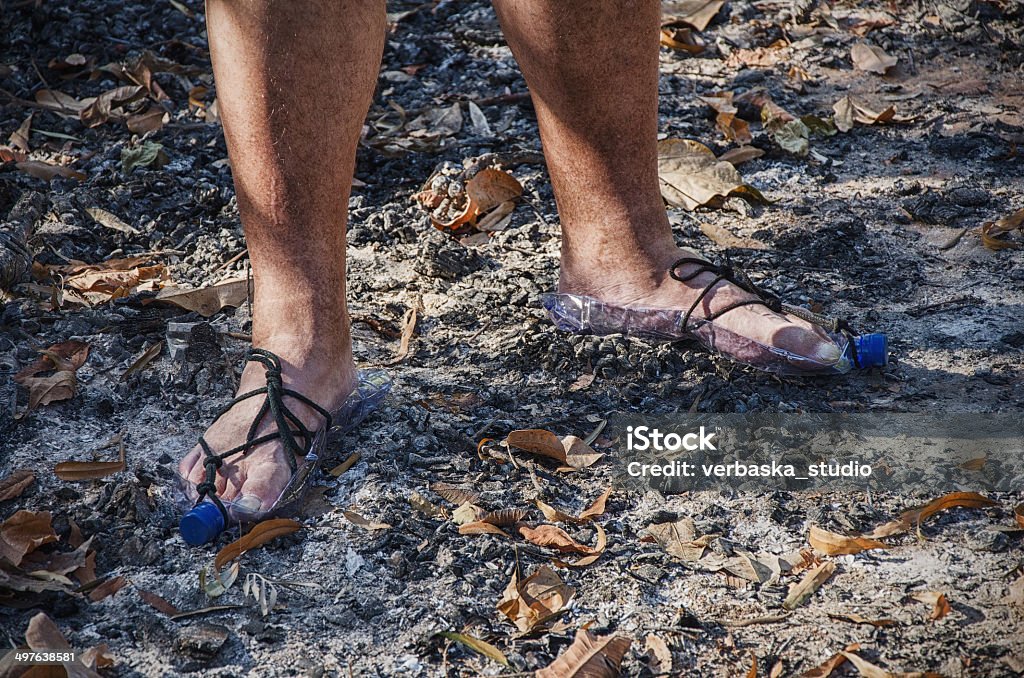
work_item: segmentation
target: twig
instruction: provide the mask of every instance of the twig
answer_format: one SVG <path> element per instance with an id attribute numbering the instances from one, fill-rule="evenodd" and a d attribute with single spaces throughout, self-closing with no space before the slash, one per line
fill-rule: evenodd
<path id="1" fill-rule="evenodd" d="M 248 253 L 248 249 L 244 249 L 214 269 L 213 274 L 214 274 L 228 267 L 238 261 Z"/>

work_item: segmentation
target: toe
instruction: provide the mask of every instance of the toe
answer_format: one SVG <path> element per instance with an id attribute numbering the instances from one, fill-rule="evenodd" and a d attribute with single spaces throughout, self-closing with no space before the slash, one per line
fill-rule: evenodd
<path id="1" fill-rule="evenodd" d="M 793 354 L 808 358 L 819 364 L 831 365 L 838 361 L 840 354 L 839 348 L 823 329 L 795 318 L 783 316 L 782 320 L 772 334 L 772 345 Z"/>

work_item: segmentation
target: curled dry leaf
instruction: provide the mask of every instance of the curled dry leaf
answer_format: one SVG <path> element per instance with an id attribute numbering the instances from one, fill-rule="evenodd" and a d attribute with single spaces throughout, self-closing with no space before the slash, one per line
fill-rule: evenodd
<path id="1" fill-rule="evenodd" d="M 187 310 L 194 311 L 205 317 L 209 317 L 226 307 L 240 307 L 248 298 L 248 279 L 234 279 L 203 288 L 188 290 L 170 287 L 161 289 L 154 300 L 171 304 Z"/>
<path id="2" fill-rule="evenodd" d="M 479 493 L 469 488 L 461 487 L 439 482 L 431 483 L 430 489 L 447 501 L 456 505 L 460 505 L 468 503 L 475 504 L 480 498 Z"/>
<path id="3" fill-rule="evenodd" d="M 851 50 L 851 59 L 856 69 L 883 75 L 898 63 L 898 59 L 888 54 L 879 47 L 862 42 L 854 44 Z"/>
<path id="4" fill-rule="evenodd" d="M 585 629 L 581 629 L 577 632 L 574 642 L 550 665 L 537 671 L 536 678 L 617 678 L 620 674 L 620 664 L 632 641 L 625 637 L 612 635 L 600 637 L 595 636 Z"/>
<path id="5" fill-rule="evenodd" d="M 486 512 L 479 507 L 469 502 L 466 502 L 459 506 L 452 514 L 451 519 L 455 524 L 460 525 L 480 521 Z"/>
<path id="6" fill-rule="evenodd" d="M 1024 246 L 1020 240 L 1010 240 L 1000 237 L 1015 230 L 1024 230 L 1024 208 L 993 222 L 986 222 L 980 227 L 979 232 L 983 245 L 991 250 L 1014 249 Z"/>
<path id="7" fill-rule="evenodd" d="M 568 514 L 558 509 L 553 507 L 538 499 L 535 503 L 542 512 L 546 519 L 556 522 L 562 522 L 579 524 L 588 522 L 604 514 L 607 500 L 613 488 L 609 487 L 586 509 L 577 517 Z"/>
<path id="8" fill-rule="evenodd" d="M 575 589 L 565 584 L 556 572 L 546 566 L 542 566 L 522 581 L 517 570 L 512 577 L 496 607 L 503 614 L 523 633 L 541 629 L 554 620 L 568 604 L 575 594 Z"/>
<path id="9" fill-rule="evenodd" d="M 389 524 L 381 522 L 374 522 L 352 511 L 346 510 L 341 512 L 345 518 L 351 523 L 366 530 L 371 531 L 389 529 L 393 526 Z"/>
<path id="10" fill-rule="evenodd" d="M 215 568 L 219 570 L 225 564 L 239 557 L 247 551 L 261 546 L 278 537 L 293 533 L 302 528 L 301 524 L 294 520 L 278 518 L 264 521 L 254 526 L 249 532 L 220 550 L 215 559 Z"/>
<path id="11" fill-rule="evenodd" d="M 18 497 L 34 482 L 35 478 L 34 474 L 30 471 L 22 469 L 13 472 L 0 481 L 0 502 L 10 500 Z"/>
<path id="12" fill-rule="evenodd" d="M 465 535 L 476 534 L 492 534 L 500 536 L 509 537 L 509 535 L 498 526 L 484 521 L 477 521 L 464 524 L 459 526 L 459 534 Z"/>
<path id="13" fill-rule="evenodd" d="M 845 536 L 830 532 L 816 526 L 811 526 L 809 534 L 809 542 L 812 547 L 828 555 L 856 554 L 869 549 L 883 549 L 888 547 L 880 541 L 859 536 Z"/>
<path id="14" fill-rule="evenodd" d="M 459 643 L 495 661 L 504 666 L 509 666 L 508 660 L 505 656 L 497 647 L 478 638 L 466 634 L 450 632 L 443 632 L 438 635 Z"/>
<path id="15" fill-rule="evenodd" d="M 181 611 L 162 597 L 145 589 L 137 588 L 140 598 L 150 606 L 168 616 L 173 616 L 181 613 Z"/>
<path id="16" fill-rule="evenodd" d="M 842 651 L 833 655 L 820 665 L 801 674 L 798 678 L 829 678 L 837 668 L 846 662 L 847 660 Z M 853 652 L 860 649 L 860 643 L 853 643 L 845 647 L 844 651 L 849 652 Z"/>
<path id="17" fill-rule="evenodd" d="M 586 555 L 574 561 L 568 562 L 557 560 L 553 561 L 557 566 L 567 568 L 580 568 L 589 566 L 599 559 L 607 546 L 607 536 L 605 531 L 600 524 L 595 523 L 594 526 L 597 533 L 596 543 L 590 555 Z"/>
<path id="18" fill-rule="evenodd" d="M 788 610 L 793 610 L 802 604 L 830 578 L 835 571 L 837 565 L 833 562 L 829 561 L 822 563 L 808 571 L 799 582 L 791 586 L 782 606 Z"/>
<path id="19" fill-rule="evenodd" d="M 120 381 L 126 381 L 131 375 L 139 373 L 147 367 L 161 352 L 164 346 L 164 341 L 162 340 L 156 342 L 141 353 L 124 372 L 120 377 Z"/>
<path id="20" fill-rule="evenodd" d="M 413 491 L 410 495 L 408 500 L 410 505 L 416 510 L 430 517 L 441 517 L 445 515 L 444 509 L 433 504 L 423 496 L 417 492 Z"/>
<path id="21" fill-rule="evenodd" d="M 718 207 L 727 197 L 739 196 L 751 202 L 768 203 L 767 199 L 756 189 L 744 183 L 738 172 L 731 163 L 718 160 L 710 149 L 698 142 L 682 139 L 668 139 L 659 142 L 659 177 L 662 196 L 669 205 L 693 211 L 700 206 Z"/>
<path id="22" fill-rule="evenodd" d="M 851 623 L 868 625 L 881 628 L 882 627 L 897 626 L 897 621 L 890 619 L 870 619 L 856 613 L 849 613 L 845 614 L 835 613 L 829 613 L 828 616 L 834 619 L 851 622 Z"/>
<path id="23" fill-rule="evenodd" d="M 529 512 L 525 509 L 502 509 L 504 510 L 493 511 L 486 514 L 481 520 L 483 522 L 502 527 L 510 527 L 522 521 Z"/>
<path id="24" fill-rule="evenodd" d="M 51 514 L 47 512 L 34 512 L 26 510 L 20 510 L 0 524 L 0 558 L 15 566 L 19 566 L 25 556 L 44 544 L 56 542 L 58 538 L 51 525 Z"/>
<path id="25" fill-rule="evenodd" d="M 683 23 L 691 26 L 698 31 L 703 31 L 725 4 L 725 0 L 666 0 L 662 2 L 663 25 L 669 25 L 677 23 Z"/>
<path id="26" fill-rule="evenodd" d="M 62 290 L 63 300 L 89 306 L 108 302 L 113 299 L 126 297 L 136 292 L 157 290 L 169 282 L 169 274 L 162 264 L 145 265 L 152 257 L 148 255 L 107 260 L 98 264 L 73 264 L 65 266 L 46 267 L 37 269 L 36 277 L 44 279 L 46 275 L 58 281 Z"/>
<path id="27" fill-rule="evenodd" d="M 729 162 L 735 166 L 763 156 L 765 152 L 761 149 L 753 146 L 745 146 L 731 149 L 719 156 L 719 160 Z"/>
<path id="28" fill-rule="evenodd" d="M 126 447 L 123 439 L 118 436 L 119 454 L 119 460 L 112 462 L 101 462 L 97 461 L 83 462 L 70 461 L 58 463 L 54 469 L 55 474 L 60 480 L 75 482 L 102 478 L 126 470 Z"/>
<path id="29" fill-rule="evenodd" d="M 89 594 L 90 601 L 98 602 L 116 593 L 126 585 L 129 581 L 123 576 L 117 576 L 106 581 L 94 589 Z"/>
<path id="30" fill-rule="evenodd" d="M 701 101 L 712 107 L 716 112 L 716 126 L 729 141 L 735 141 L 742 145 L 751 143 L 752 139 L 749 124 L 738 116 L 738 110 L 733 102 L 733 95 L 732 91 L 726 91 L 699 97 Z"/>
<path id="31" fill-rule="evenodd" d="M 536 528 L 532 528 L 527 525 L 523 525 L 518 528 L 519 534 L 528 541 L 536 545 L 553 549 L 561 553 L 576 553 L 586 555 L 595 555 L 600 553 L 602 549 L 587 546 L 576 541 L 560 528 L 553 525 L 540 525 Z"/>
<path id="32" fill-rule="evenodd" d="M 990 499 L 974 492 L 954 492 L 939 498 L 922 507 L 906 511 L 897 519 L 884 524 L 876 528 L 865 536 L 872 539 L 881 538 L 904 533 L 921 524 L 928 518 L 937 513 L 947 509 L 959 507 L 966 508 L 982 508 L 998 506 L 999 502 Z"/>
<path id="33" fill-rule="evenodd" d="M 569 470 L 590 467 L 605 455 L 596 452 L 584 441 L 576 436 L 570 435 L 560 439 L 552 432 L 541 429 L 527 429 L 511 431 L 505 439 L 505 445 L 556 460 L 568 465 Z"/>
<path id="34" fill-rule="evenodd" d="M 88 176 L 84 173 L 64 166 L 52 164 L 41 161 L 30 160 L 26 160 L 21 162 L 17 162 L 15 166 L 19 170 L 31 176 L 48 182 L 59 176 L 80 181 L 84 181 Z"/>
<path id="35" fill-rule="evenodd" d="M 660 33 L 660 44 L 665 47 L 676 50 L 685 52 L 691 55 L 698 55 L 705 51 L 705 43 L 697 36 L 689 26 L 662 26 Z"/>
<path id="36" fill-rule="evenodd" d="M 1014 514 L 1017 525 L 1024 530 L 1024 503 L 1017 505 L 1014 509 Z"/>
<path id="37" fill-rule="evenodd" d="M 25 641 L 30 649 L 37 651 L 72 650 L 71 646 L 53 621 L 45 613 L 41 612 L 30 619 L 25 635 Z M 74 661 L 61 663 L 69 678 L 101 678 L 99 674 L 81 662 Z"/>
<path id="38" fill-rule="evenodd" d="M 73 340 L 53 345 L 42 351 L 42 356 L 31 364 L 17 373 L 12 379 L 29 390 L 29 410 L 54 402 L 68 399 L 74 396 L 77 386 L 75 371 L 83 365 L 89 354 L 89 345 L 83 342 Z M 43 372 L 52 370 L 53 374 L 38 376 Z"/>
<path id="39" fill-rule="evenodd" d="M 932 606 L 932 610 L 929 619 L 933 621 L 939 620 L 946 616 L 952 609 L 945 595 L 941 592 L 929 591 L 911 593 L 911 597 L 915 600 Z"/>
<path id="40" fill-rule="evenodd" d="M 861 101 L 845 96 L 836 102 L 833 107 L 834 114 L 833 119 L 836 128 L 842 132 L 847 132 L 854 127 L 854 122 L 867 125 L 882 124 L 892 122 L 908 122 L 911 118 L 898 117 L 894 107 L 890 106 L 879 112 L 872 109 Z"/>

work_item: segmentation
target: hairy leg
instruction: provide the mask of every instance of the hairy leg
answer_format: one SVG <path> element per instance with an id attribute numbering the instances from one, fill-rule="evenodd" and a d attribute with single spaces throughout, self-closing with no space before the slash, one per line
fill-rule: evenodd
<path id="1" fill-rule="evenodd" d="M 594 296 L 612 304 L 686 309 L 714 276 L 708 272 L 685 284 L 669 278 L 669 268 L 679 258 L 693 254 L 676 247 L 660 194 L 657 171 L 659 0 L 493 0 L 503 29 L 531 90 L 562 226 L 560 291 Z M 731 311 L 715 322 L 763 343 L 828 360 L 838 358 L 837 352 L 816 327 L 798 319 L 773 313 L 756 304 Z M 751 297 L 735 286 L 722 281 L 705 299 L 702 306 L 705 313 Z M 580 16 L 587 17 L 586 40 L 578 35 Z M 685 275 L 693 269 L 686 265 L 678 271 Z"/>
<path id="2" fill-rule="evenodd" d="M 283 361 L 283 383 L 331 411 L 342 404 L 353 387 L 355 378 L 345 301 L 345 224 L 359 134 L 373 94 L 383 48 L 386 25 L 384 2 L 369 0 L 207 0 L 207 22 L 219 104 L 254 278 L 253 345 L 276 353 Z M 267 510 L 291 477 L 282 444 L 274 440 L 226 462 L 217 479 L 222 498 L 256 497 Z M 235 406 L 208 430 L 205 437 L 215 452 L 240 445 L 264 398 L 257 396 Z M 264 386 L 264 367 L 250 362 L 242 374 L 240 393 Z M 324 424 L 318 414 L 288 397 L 284 402 L 314 431 Z M 181 470 L 192 480 L 201 481 L 204 472 L 198 447 L 182 461 Z M 269 418 L 262 431 L 272 430 Z"/>

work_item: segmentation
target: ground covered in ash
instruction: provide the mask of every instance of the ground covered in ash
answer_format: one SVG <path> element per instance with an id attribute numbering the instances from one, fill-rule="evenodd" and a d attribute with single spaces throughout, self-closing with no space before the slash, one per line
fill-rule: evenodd
<path id="1" fill-rule="evenodd" d="M 76 649 L 106 643 L 115 663 L 103 675 L 519 675 L 545 666 L 569 646 L 578 628 L 633 639 L 621 665 L 624 675 L 801 675 L 856 642 L 859 656 L 891 672 L 930 671 L 946 676 L 1009 676 L 1024 670 L 1021 533 L 1010 530 L 1019 496 L 993 495 L 999 506 L 945 510 L 878 550 L 827 557 L 807 546 L 811 524 L 842 534 L 867 531 L 936 495 L 705 492 L 668 495 L 614 490 L 596 521 L 562 525 L 579 543 L 595 544 L 599 524 L 608 546 L 590 566 L 553 569 L 576 592 L 553 628 L 523 635 L 496 607 L 517 566 L 524 577 L 561 556 L 518 537 L 460 533 L 454 521 L 410 506 L 414 492 L 449 514 L 456 508 L 436 482 L 467 488 L 485 510 L 525 509 L 528 524 L 544 523 L 536 499 L 578 516 L 611 482 L 608 459 L 571 474 L 533 455 L 477 452 L 478 441 L 528 427 L 591 438 L 598 451 L 613 452 L 620 432 L 599 427 L 615 412 L 1020 412 L 1024 396 L 1024 251 L 984 247 L 978 228 L 1024 208 L 1022 5 L 1016 1 L 925 0 L 907 5 L 728 2 L 698 35 L 703 53 L 662 47 L 661 133 L 700 141 L 719 154 L 730 148 L 702 95 L 760 89 L 792 114 L 828 117 L 847 94 L 897 117 L 830 136 L 812 136 L 804 158 L 784 151 L 756 121 L 752 145 L 765 153 L 737 168 L 772 204 L 753 206 L 733 197 L 720 207 L 670 211 L 678 243 L 742 263 L 755 279 L 785 297 L 890 335 L 889 366 L 835 378 L 781 379 L 717 358 L 686 342 L 661 345 L 624 337 L 580 338 L 557 332 L 547 320 L 537 297 L 557 284 L 558 224 L 526 88 L 488 3 L 475 1 L 388 7 L 393 15 L 379 87 L 358 155 L 357 185 L 350 203 L 349 278 L 356 358 L 364 367 L 390 366 L 394 389 L 382 408 L 352 434 L 332 443 L 324 469 L 360 455 L 344 474 L 318 474 L 301 530 L 242 556 L 238 582 L 214 599 L 199 585 L 218 548 L 189 548 L 178 536 L 172 469 L 233 391 L 250 329 L 246 304 L 207 317 L 159 302 L 144 288 L 90 307 L 62 298 L 51 280 L 21 283 L 5 297 L 0 324 L 0 476 L 27 468 L 36 481 L 0 506 L 3 520 L 20 510 L 49 511 L 59 540 L 39 553 L 92 537 L 96 579 L 127 582 L 111 595 L 72 576 L 61 591 L 6 593 L 0 613 L 5 643 L 20 645 L 31 617 L 44 610 Z M 33 114 L 23 148 L 12 138 L 0 169 L 0 209 L 7 230 L 26 227 L 37 270 L 146 254 L 176 285 L 200 287 L 245 275 L 247 262 L 215 101 L 201 3 L 40 2 L 5 2 L 0 21 L 0 131 L 5 142 Z M 526 190 L 507 228 L 468 248 L 436 230 L 412 197 L 441 162 L 461 163 L 495 152 Z M 49 346 L 74 340 L 90 345 L 73 396 L 28 410 L 29 392 L 9 380 Z M 716 556 L 805 557 L 788 571 L 753 580 L 673 556 L 647 536 L 649 525 L 679 521 Z M 115 459 L 117 435 L 125 446 L 126 469 L 97 480 L 64 483 L 53 472 L 59 462 Z M 208 322 L 184 357 L 173 359 L 165 348 L 142 368 L 124 373 L 177 322 Z M 147 52 L 153 83 L 83 114 L 74 103 L 131 83 L 117 64 L 136 64 Z M 820 562 L 835 564 L 834 575 L 792 613 L 781 607 L 789 587 Z M 265 615 L 241 587 L 249 574 L 315 586 L 278 585 L 277 605 Z M 864 41 L 899 61 L 883 75 L 853 68 L 850 47 Z M 499 648 L 509 668 L 437 633 L 462 632 Z M 235 606 L 177 619 L 143 600 L 149 591 L 182 611 Z M 721 231 L 758 241 L 764 248 L 724 247 Z M 346 509 L 389 527 L 367 530 L 344 517 Z M 415 332 L 403 357 L 400 333 L 416 308 Z M 576 39 L 587 40 L 588 18 L 581 11 Z M 461 123 L 439 114 L 458 102 Z M 949 609 L 920 601 L 943 593 Z M 833 675 L 858 675 L 848 661 Z M 49 164 L 69 168 L 48 180 Z"/>

